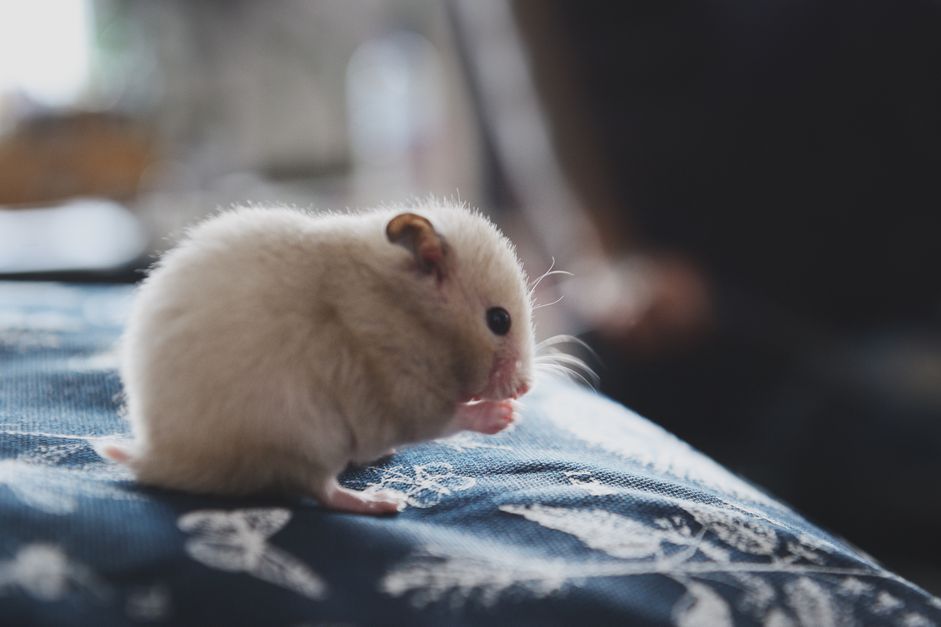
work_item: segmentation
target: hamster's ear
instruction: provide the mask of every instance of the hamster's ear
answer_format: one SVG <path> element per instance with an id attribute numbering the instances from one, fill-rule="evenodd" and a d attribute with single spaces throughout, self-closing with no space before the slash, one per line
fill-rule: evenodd
<path id="1" fill-rule="evenodd" d="M 443 278 L 445 273 L 445 259 L 447 252 L 447 245 L 442 235 L 436 231 L 430 222 L 424 217 L 411 213 L 402 213 L 392 218 L 387 224 L 386 233 L 388 240 L 392 243 L 402 246 L 412 253 L 419 268 L 422 272 L 435 274 L 439 280 Z"/>

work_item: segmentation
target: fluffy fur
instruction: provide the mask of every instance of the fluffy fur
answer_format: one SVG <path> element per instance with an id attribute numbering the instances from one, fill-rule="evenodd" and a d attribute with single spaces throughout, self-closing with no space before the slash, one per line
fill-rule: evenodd
<path id="1" fill-rule="evenodd" d="M 143 483 L 198 492 L 238 494 L 273 489 L 314 495 L 330 507 L 369 513 L 391 512 L 396 506 L 391 498 L 370 498 L 338 487 L 334 478 L 349 464 L 373 460 L 395 446 L 434 438 L 465 427 L 493 433 L 513 419 L 509 401 L 530 387 L 533 358 L 531 307 L 524 274 L 511 244 L 484 216 L 460 207 L 436 206 L 406 210 L 428 219 L 446 246 L 441 276 L 422 271 L 413 252 L 388 240 L 385 227 L 401 210 L 384 209 L 358 214 L 309 214 L 295 210 L 244 208 L 222 213 L 198 225 L 157 264 L 139 290 L 122 345 L 121 373 L 135 439 L 131 448 L 108 447 L 106 454 L 129 465 Z M 510 333 L 497 337 L 487 326 L 485 312 L 492 306 L 502 306 L 513 316 Z"/>

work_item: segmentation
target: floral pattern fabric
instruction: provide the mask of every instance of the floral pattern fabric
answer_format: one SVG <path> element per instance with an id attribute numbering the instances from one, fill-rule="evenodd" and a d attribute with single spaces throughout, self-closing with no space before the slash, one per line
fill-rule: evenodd
<path id="1" fill-rule="evenodd" d="M 133 294 L 132 288 L 0 282 L 0 624 L 151 625 L 565 625 L 576 624 L 713 625 L 941 625 L 941 601 L 909 583 L 646 420 L 604 398 L 559 380 L 542 379 L 523 401 L 520 421 L 496 437 L 466 433 L 402 450 L 374 465 L 350 470 L 341 480 L 352 489 L 400 491 L 408 507 L 396 517 L 373 518 L 328 512 L 310 500 L 212 498 L 138 487 L 125 470 L 94 453 L 97 441 L 126 434 L 114 346 Z"/>

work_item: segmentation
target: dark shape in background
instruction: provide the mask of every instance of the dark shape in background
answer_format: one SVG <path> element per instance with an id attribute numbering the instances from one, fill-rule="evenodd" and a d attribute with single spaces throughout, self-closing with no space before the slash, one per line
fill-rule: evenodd
<path id="1" fill-rule="evenodd" d="M 554 2 L 550 9 L 530 1 L 516 4 L 537 67 L 564 56 L 568 67 L 545 70 L 544 82 L 563 81 L 581 107 L 556 115 L 561 151 L 573 145 L 592 157 L 596 171 L 580 173 L 603 185 L 610 203 L 595 217 L 618 227 L 609 245 L 616 256 L 628 255 L 644 277 L 643 296 L 652 302 L 635 310 L 631 320 L 608 320 L 588 336 L 604 358 L 603 389 L 927 586 L 939 586 L 941 502 L 937 484 L 941 471 L 941 232 L 941 72 L 941 4 L 916 0 L 892 3 L 827 1 L 749 4 L 718 2 Z"/>

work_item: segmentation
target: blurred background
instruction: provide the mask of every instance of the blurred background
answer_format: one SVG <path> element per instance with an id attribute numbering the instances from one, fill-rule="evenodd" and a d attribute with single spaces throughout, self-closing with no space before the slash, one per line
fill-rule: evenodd
<path id="1" fill-rule="evenodd" d="M 775 0 L 771 2 L 494 0 L 164 0 L 10 0 L 0 3 L 0 273 L 4 278 L 131 282 L 196 219 L 234 203 L 291 204 L 306 208 L 364 207 L 434 194 L 480 206 L 512 235 L 533 278 L 555 265 L 575 277 L 550 276 L 537 289 L 539 334 L 576 333 L 597 350 L 601 388 L 929 589 L 941 594 L 941 132 L 941 5 L 935 0 Z"/>

